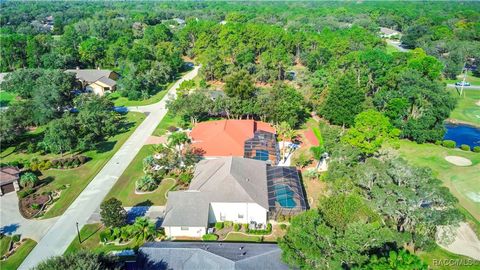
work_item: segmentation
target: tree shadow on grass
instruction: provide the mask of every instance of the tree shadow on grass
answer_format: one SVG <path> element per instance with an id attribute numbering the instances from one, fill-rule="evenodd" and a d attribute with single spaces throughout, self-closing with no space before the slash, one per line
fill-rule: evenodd
<path id="1" fill-rule="evenodd" d="M 15 224 L 11 224 L 1 227 L 0 230 L 0 234 L 11 235 L 13 235 L 17 230 L 20 227 L 18 223 L 13 223 Z"/>
<path id="2" fill-rule="evenodd" d="M 110 151 L 113 150 L 114 147 L 117 141 L 104 141 L 106 142 L 101 142 L 96 148 L 96 152 L 99 153 L 105 153 Z"/>

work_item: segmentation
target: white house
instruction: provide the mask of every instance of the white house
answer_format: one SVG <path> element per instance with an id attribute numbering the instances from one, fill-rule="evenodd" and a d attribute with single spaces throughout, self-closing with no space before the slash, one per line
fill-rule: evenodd
<path id="1" fill-rule="evenodd" d="M 253 223 L 266 225 L 269 212 L 273 212 L 280 207 L 298 211 L 305 211 L 305 203 L 299 178 L 295 168 L 291 167 L 292 174 L 285 177 L 280 173 L 281 184 L 268 177 L 271 168 L 275 168 L 275 172 L 288 170 L 290 167 L 279 167 L 269 166 L 266 162 L 257 160 L 238 157 L 225 157 L 223 158 L 203 160 L 196 165 L 194 176 L 188 190 L 169 192 L 165 215 L 162 225 L 167 236 L 172 237 L 184 236 L 191 237 L 200 237 L 206 234 L 208 225 L 216 222 L 231 221 L 236 223 L 247 224 Z M 284 192 L 287 185 L 290 192 Z M 282 181 L 286 179 L 291 182 Z M 288 204 L 283 203 L 288 200 Z"/>

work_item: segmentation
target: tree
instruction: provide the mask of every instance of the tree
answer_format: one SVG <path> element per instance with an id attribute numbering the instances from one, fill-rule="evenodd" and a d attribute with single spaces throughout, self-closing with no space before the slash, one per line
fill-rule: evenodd
<path id="1" fill-rule="evenodd" d="M 137 239 L 137 241 L 148 241 L 153 240 L 156 236 L 157 232 L 154 223 L 149 221 L 146 217 L 137 217 L 135 220 L 134 224 L 131 225 L 132 227 L 131 235 Z"/>
<path id="2" fill-rule="evenodd" d="M 403 249 L 398 250 L 400 251 L 389 251 L 388 256 L 380 257 L 373 255 L 369 260 L 369 262 L 362 266 L 354 269 L 377 270 L 389 269 L 398 270 L 426 270 L 430 267 L 417 256 Z"/>
<path id="3" fill-rule="evenodd" d="M 32 188 L 37 184 L 38 180 L 38 178 L 34 173 L 30 172 L 26 172 L 22 174 L 20 178 L 20 186 L 24 187 L 23 188 L 27 187 Z"/>
<path id="4" fill-rule="evenodd" d="M 105 52 L 105 45 L 103 41 L 93 37 L 91 37 L 80 43 L 78 50 L 79 55 L 81 60 L 91 67 L 97 67 L 98 65 L 99 59 L 103 59 Z"/>
<path id="5" fill-rule="evenodd" d="M 293 218 L 284 238 L 280 240 L 279 245 L 282 250 L 282 257 L 283 261 L 294 267 L 298 267 L 302 269 L 341 269 L 343 266 L 347 268 L 357 264 L 361 264 L 368 260 L 368 252 L 381 248 L 387 243 L 392 242 L 396 240 L 396 236 L 392 231 L 376 222 L 371 223 L 359 221 L 347 224 L 345 228 L 337 227 L 326 222 L 321 212 L 315 209 L 311 209 Z"/>
<path id="6" fill-rule="evenodd" d="M 253 84 L 252 79 L 246 71 L 242 70 L 235 73 L 226 78 L 224 92 L 230 97 L 236 97 L 242 99 L 251 99 L 255 94 L 256 89 Z"/>
<path id="7" fill-rule="evenodd" d="M 183 147 L 186 143 L 190 142 L 190 138 L 188 136 L 185 132 L 175 132 L 169 135 L 167 140 L 170 146 L 174 146 L 177 151 L 179 156 L 182 157 L 182 151 Z"/>
<path id="8" fill-rule="evenodd" d="M 79 269 L 86 270 L 96 270 L 100 269 L 111 270 L 119 269 L 121 265 L 116 257 L 102 254 L 95 253 L 87 251 L 81 251 L 74 253 L 68 253 L 63 255 L 50 258 L 46 261 L 42 262 L 33 269 L 38 270 L 49 270 L 54 269 L 75 270 Z"/>
<path id="9" fill-rule="evenodd" d="M 113 197 L 103 202 L 100 206 L 100 210 L 101 220 L 105 226 L 110 227 L 121 227 L 126 224 L 127 214 L 126 210 L 122 206 L 122 202 Z"/>
<path id="10" fill-rule="evenodd" d="M 282 152 L 282 159 L 286 158 L 285 157 L 285 152 L 287 148 L 286 145 L 287 142 L 292 140 L 296 136 L 296 132 L 292 129 L 288 123 L 284 121 L 279 124 L 275 125 L 275 128 L 277 135 L 282 142 L 283 143 Z"/>
<path id="11" fill-rule="evenodd" d="M 349 126 L 353 124 L 355 116 L 363 110 L 364 106 L 365 96 L 364 92 L 359 89 L 358 88 L 355 83 L 355 78 L 350 74 L 346 74 L 340 78 L 338 82 L 333 86 L 329 92 L 326 100 L 319 112 L 331 123 L 336 125 Z"/>
<path id="12" fill-rule="evenodd" d="M 41 144 L 44 148 L 46 150 L 53 153 L 59 153 L 63 155 L 65 153 L 76 149 L 77 145 L 77 141 L 78 137 L 77 128 L 74 116 L 70 115 L 66 115 L 65 117 L 58 119 L 53 120 L 48 124 L 44 134 L 43 140 Z"/>
<path id="13" fill-rule="evenodd" d="M 355 147 L 357 147 L 365 154 L 370 155 L 379 150 L 384 141 L 395 138 L 399 136 L 400 130 L 394 128 L 387 117 L 381 113 L 374 110 L 368 110 L 358 114 L 355 118 L 355 123 L 354 127 L 350 128 L 342 138 L 343 141 Z"/>

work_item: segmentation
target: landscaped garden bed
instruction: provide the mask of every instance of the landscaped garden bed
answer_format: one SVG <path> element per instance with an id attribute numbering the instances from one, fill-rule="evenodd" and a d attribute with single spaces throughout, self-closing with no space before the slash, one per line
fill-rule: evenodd
<path id="1" fill-rule="evenodd" d="M 28 196 L 24 198 L 21 198 L 19 202 L 20 212 L 22 216 L 28 219 L 36 217 L 52 199 L 50 195 L 46 194 L 36 194 L 36 193 Z"/>
<path id="2" fill-rule="evenodd" d="M 25 258 L 35 246 L 36 242 L 30 239 L 24 239 L 20 240 L 20 235 L 15 235 L 11 237 L 3 235 L 0 239 L 1 252 L 0 269 L 10 270 L 11 269 L 18 269 L 18 268 Z"/>
<path id="3" fill-rule="evenodd" d="M 278 230 L 272 224 L 268 223 L 264 229 L 258 229 L 248 228 L 251 227 L 247 224 L 241 224 L 227 221 L 225 222 L 218 222 L 211 225 L 209 230 L 213 230 L 213 232 L 207 234 L 202 237 L 202 240 L 207 241 L 233 241 L 256 242 L 262 242 L 266 238 L 271 238 L 272 232 L 276 232 Z M 278 234 L 274 238 L 278 237 Z"/>

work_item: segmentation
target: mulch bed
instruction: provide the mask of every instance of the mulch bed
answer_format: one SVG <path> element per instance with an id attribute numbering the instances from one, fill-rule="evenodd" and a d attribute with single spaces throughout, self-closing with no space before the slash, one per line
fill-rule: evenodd
<path id="1" fill-rule="evenodd" d="M 20 200 L 20 211 L 22 215 L 23 216 L 28 219 L 32 218 L 37 214 L 40 212 L 43 207 L 43 205 L 49 201 L 50 197 L 48 195 L 34 194 L 33 194 L 21 199 Z M 38 209 L 33 209 L 32 206 L 34 204 L 40 205 Z"/>

